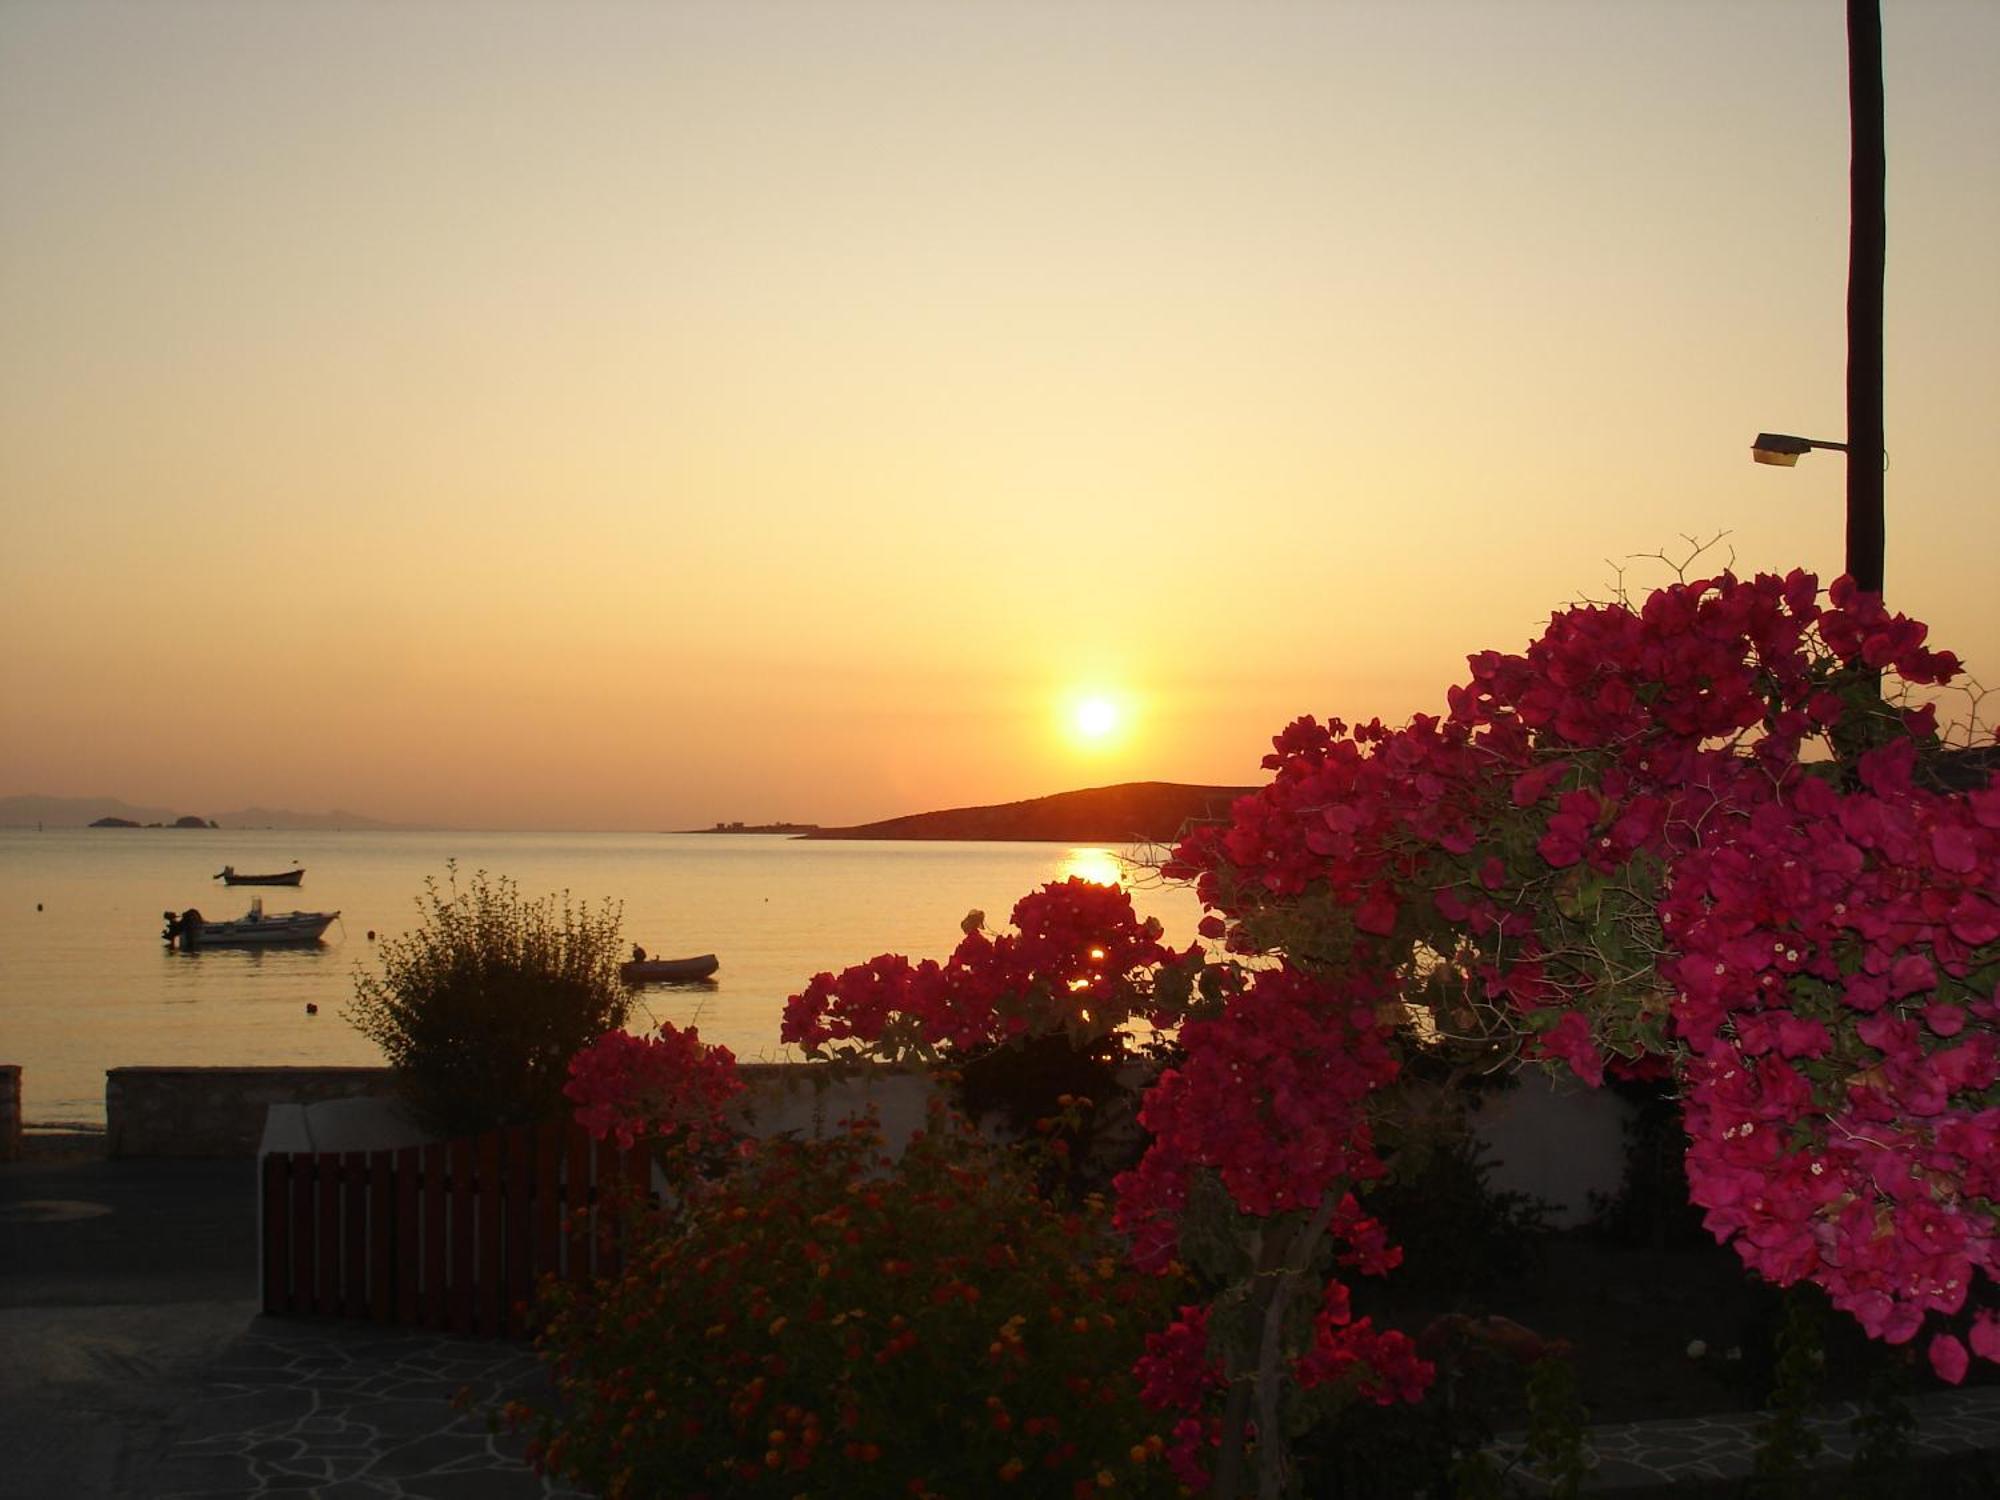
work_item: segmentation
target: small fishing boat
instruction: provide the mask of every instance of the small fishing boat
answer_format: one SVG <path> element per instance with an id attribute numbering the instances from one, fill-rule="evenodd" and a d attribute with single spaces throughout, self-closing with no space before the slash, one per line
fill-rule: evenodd
<path id="1" fill-rule="evenodd" d="M 620 977 L 628 985 L 640 985 L 650 983 L 684 983 L 705 980 L 719 968 L 718 956 L 711 954 L 669 959 L 646 957 L 637 957 L 620 965 Z"/>
<path id="2" fill-rule="evenodd" d="M 226 921 L 209 921 L 195 908 L 176 914 L 170 910 L 163 913 L 166 925 L 161 937 L 184 951 L 203 947 L 293 945 L 317 944 L 328 926 L 340 915 L 338 911 L 327 913 L 294 912 L 265 914 L 261 899 L 257 897 L 244 917 Z"/>
<path id="3" fill-rule="evenodd" d="M 254 886 L 285 886 L 296 887 L 301 884 L 304 871 L 303 867 L 283 872 L 259 874 L 238 873 L 232 865 L 226 865 L 214 878 L 223 880 L 229 886 L 249 885 Z"/>

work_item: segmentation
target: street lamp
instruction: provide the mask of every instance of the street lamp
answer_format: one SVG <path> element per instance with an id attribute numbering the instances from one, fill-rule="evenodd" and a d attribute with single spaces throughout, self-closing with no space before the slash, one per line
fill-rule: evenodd
<path id="1" fill-rule="evenodd" d="M 1833 443 L 1778 434 L 1760 434 L 1752 448 L 1757 462 L 1792 467 L 1800 455 L 1817 447 L 1848 452 L 1845 567 L 1859 588 L 1879 595 L 1883 590 L 1884 517 L 1883 470 L 1883 297 L 1885 238 L 1885 163 L 1880 0 L 1846 0 L 1849 58 L 1850 132 L 1850 244 L 1847 310 L 1848 355 L 1846 389 L 1847 442 Z"/>
<path id="2" fill-rule="evenodd" d="M 1759 433 L 1753 442 L 1752 451 L 1754 461 L 1761 464 L 1790 467 L 1795 466 L 1800 456 L 1815 449 L 1848 452 L 1848 444 L 1826 440 L 1810 439 L 1784 434 Z"/>

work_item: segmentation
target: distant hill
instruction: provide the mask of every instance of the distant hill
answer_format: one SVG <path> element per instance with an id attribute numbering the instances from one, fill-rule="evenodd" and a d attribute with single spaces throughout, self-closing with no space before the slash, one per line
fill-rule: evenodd
<path id="1" fill-rule="evenodd" d="M 1058 794 L 1019 802 L 927 812 L 862 825 L 819 828 L 803 837 L 827 839 L 1015 841 L 1083 842 L 1121 844 L 1171 841 L 1188 822 L 1226 818 L 1231 802 L 1255 788 L 1139 782 Z"/>
<path id="2" fill-rule="evenodd" d="M 111 818 L 135 826 L 172 825 L 197 816 L 175 809 L 133 805 L 113 797 L 55 797 L 34 794 L 0 797 L 0 827 L 25 828 L 84 828 Z M 222 829 L 338 829 L 393 830 L 405 826 L 379 821 L 339 810 L 317 814 L 255 807 L 212 815 L 212 821 Z"/>
<path id="3" fill-rule="evenodd" d="M 805 823 L 780 822 L 753 824 L 739 821 L 718 822 L 710 827 L 696 829 L 680 830 L 687 833 L 710 834 L 773 834 L 799 836 L 816 832 L 820 825 Z"/>
<path id="4" fill-rule="evenodd" d="M 0 827 L 32 827 L 81 828 L 106 819 L 118 819 L 136 826 L 152 823 L 169 824 L 181 815 L 181 810 L 131 804 L 113 797 L 55 797 L 40 795 L 20 795 L 0 798 Z"/>

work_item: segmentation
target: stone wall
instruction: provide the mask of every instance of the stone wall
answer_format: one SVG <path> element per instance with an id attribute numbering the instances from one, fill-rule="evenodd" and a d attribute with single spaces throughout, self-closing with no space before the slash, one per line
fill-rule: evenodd
<path id="1" fill-rule="evenodd" d="M 376 1067 L 125 1067 L 106 1072 L 106 1152 L 113 1157 L 255 1157 L 270 1105 L 392 1094 L 391 1070 Z"/>
<path id="2" fill-rule="evenodd" d="M 392 1074 L 386 1067 L 123 1067 L 106 1072 L 106 1152 L 112 1157 L 251 1157 L 257 1155 L 272 1104 L 309 1106 L 335 1100 L 394 1097 Z M 831 1069 L 811 1064 L 749 1064 L 741 1068 L 749 1093 L 735 1123 L 753 1134 L 798 1133 L 811 1139 L 848 1112 L 872 1104 L 882 1113 L 885 1133 L 898 1143 L 922 1123 L 929 1082 L 920 1076 L 886 1068 L 830 1086 Z M 317 1117 L 332 1120 L 335 1114 L 320 1111 Z"/>
<path id="3" fill-rule="evenodd" d="M 112 1069 L 107 1075 L 107 1153 L 114 1157 L 254 1157 L 264 1137 L 267 1108 L 274 1104 L 313 1105 L 332 1100 L 392 1097 L 391 1073 L 385 1068 L 131 1068 Z M 1491 1186 L 1534 1194 L 1550 1204 L 1550 1223 L 1564 1228 L 1589 1217 L 1592 1195 L 1615 1195 L 1623 1168 L 1623 1124 L 1630 1108 L 1608 1090 L 1591 1090 L 1566 1077 L 1554 1081 L 1528 1070 L 1517 1088 L 1499 1094 L 1474 1119 L 1474 1130 L 1493 1154 Z M 930 1083 L 920 1073 L 883 1069 L 840 1081 L 823 1065 L 753 1063 L 742 1068 L 748 1091 L 735 1112 L 737 1127 L 758 1135 L 792 1133 L 813 1139 L 858 1106 L 872 1104 L 881 1112 L 885 1133 L 896 1147 L 923 1121 Z M 314 1136 L 304 1145 L 272 1149 L 371 1149 L 403 1140 L 341 1139 L 332 1146 Z M 11 1072 L 18 1100 L 18 1069 L 0 1068 L 0 1103 Z M 339 1112 L 320 1111 L 319 1119 L 331 1123 Z"/>
<path id="4" fill-rule="evenodd" d="M 20 1158 L 22 1146 L 22 1110 L 21 1069 L 19 1065 L 0 1065 L 0 1161 L 12 1161 Z"/>

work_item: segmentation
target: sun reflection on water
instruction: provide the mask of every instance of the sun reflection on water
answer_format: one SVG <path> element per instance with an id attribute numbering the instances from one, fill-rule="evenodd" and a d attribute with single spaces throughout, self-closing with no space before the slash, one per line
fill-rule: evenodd
<path id="1" fill-rule="evenodd" d="M 1122 883 L 1125 875 L 1125 863 L 1112 851 L 1100 848 L 1079 847 L 1071 849 L 1065 857 L 1058 874 L 1059 881 L 1077 878 L 1101 885 L 1114 886 Z"/>

